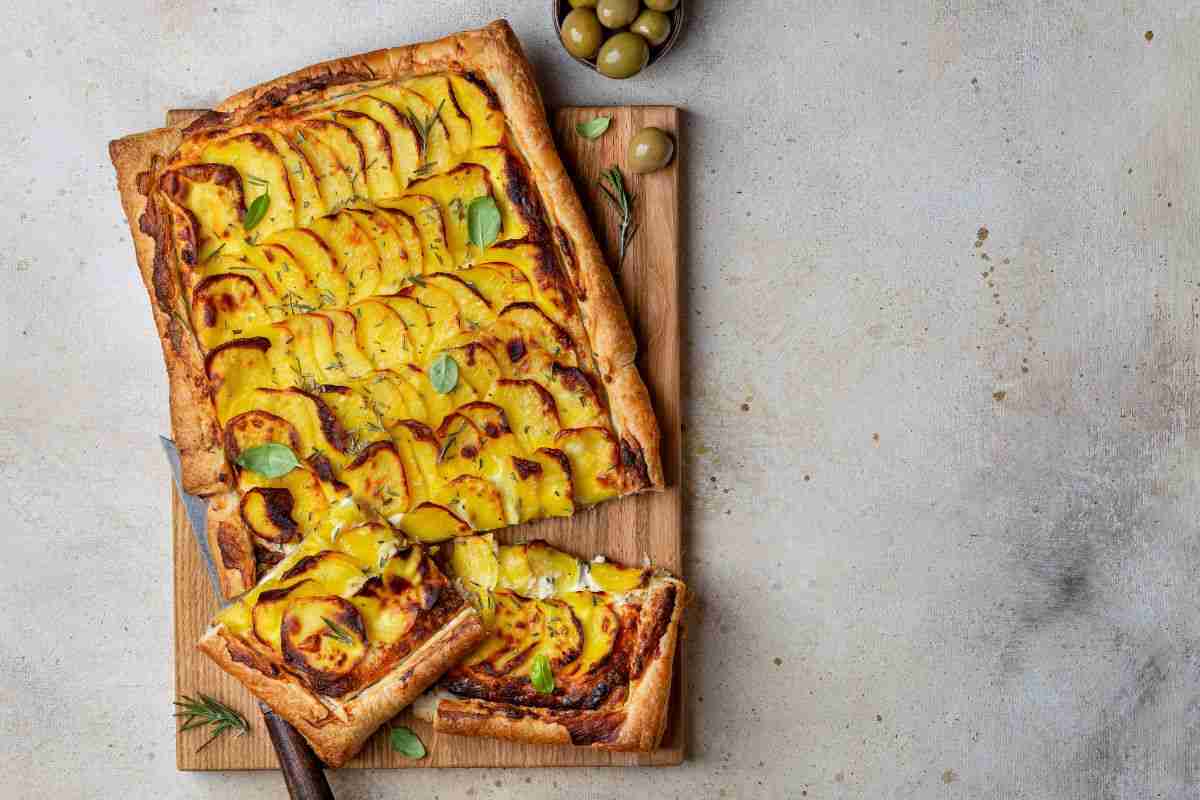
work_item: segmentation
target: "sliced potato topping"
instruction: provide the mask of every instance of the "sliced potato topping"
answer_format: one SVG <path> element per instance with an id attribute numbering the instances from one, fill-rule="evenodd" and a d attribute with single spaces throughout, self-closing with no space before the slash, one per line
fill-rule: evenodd
<path id="1" fill-rule="evenodd" d="M 286 113 L 267 114 L 229 128 L 209 127 L 187 136 L 156 185 L 188 256 L 177 263 L 189 321 L 202 349 L 229 460 L 255 444 L 284 443 L 305 463 L 300 474 L 276 480 L 238 474 L 239 488 L 260 494 L 242 505 L 245 522 L 260 540 L 277 548 L 301 539 L 329 505 L 348 495 L 418 541 L 435 542 L 543 517 L 563 516 L 621 493 L 626 466 L 581 318 L 526 165 L 511 147 L 504 117 L 488 85 L 473 74 L 439 73 L 395 81 L 362 83 L 325 93 Z M 473 240 L 472 213 L 478 203 L 488 206 L 499 230 L 494 240 Z"/>
<path id="2" fill-rule="evenodd" d="M 586 563 L 541 541 L 498 546 L 491 534 L 454 540 L 445 561 L 450 574 L 480 611 L 489 636 L 443 681 L 443 687 L 463 696 L 516 698 L 532 704 L 571 707 L 601 702 L 622 677 L 625 655 L 618 653 L 623 628 L 628 631 L 626 650 L 637 621 L 636 609 L 651 578 L 650 570 L 625 567 L 601 561 Z M 556 690 L 545 696 L 534 689 L 530 678 L 533 662 L 543 656 L 555 677 Z"/>

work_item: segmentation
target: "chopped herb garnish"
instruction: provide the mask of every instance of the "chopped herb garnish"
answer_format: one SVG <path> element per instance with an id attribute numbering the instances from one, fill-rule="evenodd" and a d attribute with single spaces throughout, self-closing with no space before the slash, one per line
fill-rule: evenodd
<path id="1" fill-rule="evenodd" d="M 354 639 L 348 631 L 328 618 L 322 616 L 322 620 L 328 629 L 330 636 L 341 643 L 347 645 L 354 645 Z"/>

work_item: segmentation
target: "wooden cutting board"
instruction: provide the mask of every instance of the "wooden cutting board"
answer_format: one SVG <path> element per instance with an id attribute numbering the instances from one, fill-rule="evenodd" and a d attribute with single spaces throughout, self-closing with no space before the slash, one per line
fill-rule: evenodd
<path id="1" fill-rule="evenodd" d="M 639 227 L 617 278 L 640 345 L 639 369 L 647 382 L 663 433 L 662 455 L 669 489 L 660 494 L 647 494 L 609 502 L 568 519 L 535 522 L 497 533 L 504 543 L 540 537 L 582 558 L 600 554 L 634 565 L 646 559 L 682 576 L 679 234 L 679 157 L 665 170 L 639 177 L 624 169 L 627 142 L 643 126 L 654 125 L 672 133 L 679 142 L 679 110 L 672 107 L 593 107 L 561 109 L 552 116 L 560 149 L 612 264 L 616 264 L 617 216 L 596 186 L 600 169 L 620 165 L 635 199 L 635 218 Z M 206 693 L 239 710 L 251 723 L 251 733 L 243 737 L 223 736 L 197 752 L 206 737 L 196 730 L 177 735 L 177 767 L 182 770 L 275 769 L 278 764 L 263 723 L 250 694 L 193 647 L 218 608 L 180 500 L 172 493 L 174 571 L 175 685 L 177 695 Z M 677 660 L 668 727 L 661 749 L 647 754 L 619 754 L 574 747 L 538 747 L 488 739 L 442 735 L 403 712 L 394 722 L 416 730 L 430 754 L 416 762 L 390 752 L 385 725 L 348 766 L 352 768 L 649 765 L 680 764 L 684 751 L 684 705 L 687 683 L 681 646 Z M 575 123 L 599 115 L 612 116 L 612 127 L 597 141 L 588 141 L 575 134 Z M 191 112 L 172 112 L 168 119 L 178 119 Z"/>

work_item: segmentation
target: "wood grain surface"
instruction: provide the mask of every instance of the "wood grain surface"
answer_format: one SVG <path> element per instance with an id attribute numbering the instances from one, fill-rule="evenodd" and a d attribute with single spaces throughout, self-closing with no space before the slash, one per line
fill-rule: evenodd
<path id="1" fill-rule="evenodd" d="M 670 167 L 647 176 L 636 176 L 625 170 L 627 186 L 636 195 L 635 216 L 639 229 L 616 276 L 640 344 L 639 368 L 649 387 L 662 431 L 667 491 L 612 501 L 568 519 L 536 522 L 497 532 L 504 543 L 540 537 L 582 558 L 598 554 L 631 564 L 646 559 L 682 576 L 682 559 L 679 238 L 679 180 L 680 146 Z M 176 745 L 177 767 L 184 770 L 274 769 L 278 766 L 265 726 L 250 694 L 200 653 L 194 646 L 218 607 L 179 498 L 172 493 L 176 694 L 207 693 L 241 711 L 251 724 L 251 732 L 244 737 L 223 736 L 197 752 L 206 737 L 196 731 L 179 734 Z M 547 766 L 672 765 L 680 763 L 684 755 L 686 672 L 683 668 L 685 646 L 679 648 L 671 699 L 672 711 L 662 748 L 647 754 L 607 753 L 586 748 L 525 746 L 497 740 L 440 735 L 405 712 L 393 722 L 416 730 L 430 754 L 416 762 L 389 751 L 386 726 L 380 730 L 348 768 Z M 612 265 L 616 263 L 617 217 L 595 184 L 601 168 L 624 165 L 627 141 L 642 127 L 651 124 L 673 133 L 679 143 L 679 110 L 671 107 L 592 107 L 562 109 L 553 115 L 558 144 Z M 612 117 L 612 127 L 597 141 L 586 141 L 574 133 L 575 122 L 601 114 Z"/>

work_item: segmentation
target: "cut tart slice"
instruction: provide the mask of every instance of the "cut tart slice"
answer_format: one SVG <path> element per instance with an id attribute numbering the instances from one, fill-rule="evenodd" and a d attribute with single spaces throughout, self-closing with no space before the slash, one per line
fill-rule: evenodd
<path id="1" fill-rule="evenodd" d="M 666 723 L 674 656 L 687 595 L 685 584 L 669 575 L 646 568 L 631 568 L 603 561 L 584 562 L 541 541 L 499 547 L 489 534 L 455 541 L 441 549 L 438 557 L 455 583 L 479 610 L 488 635 L 413 707 L 418 716 L 431 721 L 438 732 L 495 737 L 531 743 L 587 745 L 606 750 L 650 751 L 659 745 Z"/>
<path id="2" fill-rule="evenodd" d="M 235 95 L 195 121 L 115 141 L 110 148 L 168 368 L 172 422 L 187 491 L 212 497 L 209 528 L 227 596 L 245 591 L 308 533 L 330 504 L 347 494 L 416 541 L 431 542 L 577 511 L 610 498 L 664 486 L 657 423 L 635 361 L 636 345 L 618 293 L 555 148 L 528 64 L 506 22 L 436 41 L 318 64 Z M 238 465 L 243 453 L 266 444 L 287 446 L 304 466 L 284 476 L 266 477 Z"/>
<path id="3" fill-rule="evenodd" d="M 256 586 L 219 613 L 198 647 L 299 730 L 326 764 L 338 767 L 356 753 L 377 728 L 405 707 L 483 637 L 482 619 L 421 547 L 407 542 L 389 526 L 361 513 L 347 500 L 322 518 L 322 524 L 271 569 Z"/>

